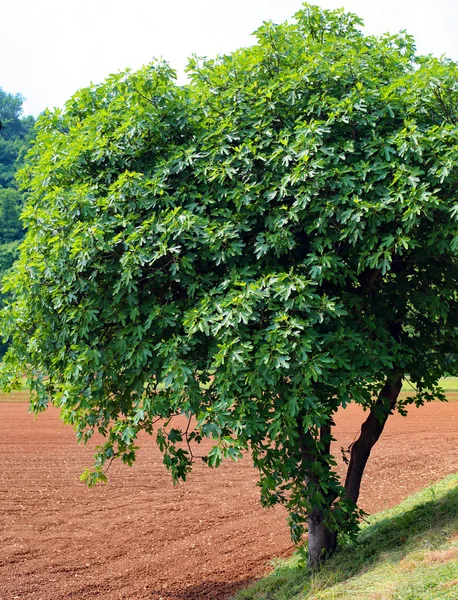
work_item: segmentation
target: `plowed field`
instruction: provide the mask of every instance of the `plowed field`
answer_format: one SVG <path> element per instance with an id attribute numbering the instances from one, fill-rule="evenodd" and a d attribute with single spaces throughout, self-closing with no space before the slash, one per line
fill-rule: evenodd
<path id="1" fill-rule="evenodd" d="M 284 510 L 264 509 L 259 506 L 255 472 L 248 457 L 236 464 L 228 462 L 216 471 L 198 463 L 188 482 L 174 487 L 151 438 L 141 437 L 142 450 L 134 467 L 112 465 L 108 485 L 89 490 L 79 482 L 79 473 L 91 463 L 92 448 L 77 446 L 71 428 L 60 423 L 56 409 L 52 409 L 33 420 L 24 403 L 0 403 L 0 600 L 83 600 L 95 598 L 99 600 L 221 600 L 230 596 L 235 589 L 264 574 L 273 558 L 288 555 L 292 550 Z M 433 403 L 420 409 L 412 409 L 408 417 L 392 416 L 370 459 L 361 492 L 361 506 L 370 513 L 394 505 L 409 494 L 458 469 L 458 401 L 448 404 Z M 337 418 L 337 447 L 349 445 L 358 432 L 363 416 L 363 412 L 351 406 Z"/>

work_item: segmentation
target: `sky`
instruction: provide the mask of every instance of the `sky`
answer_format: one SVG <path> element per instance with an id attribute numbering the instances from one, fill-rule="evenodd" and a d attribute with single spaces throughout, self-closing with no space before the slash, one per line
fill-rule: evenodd
<path id="1" fill-rule="evenodd" d="M 129 68 L 137 69 L 151 61 L 153 57 L 163 57 L 177 70 L 180 82 L 185 82 L 184 68 L 190 55 L 214 57 L 254 43 L 251 33 L 265 21 L 283 22 L 290 19 L 303 6 L 301 0 L 0 0 L 0 87 L 10 93 L 20 93 L 25 98 L 24 113 L 36 115 L 46 108 L 60 107 L 79 88 L 102 81 L 110 74 Z M 446 55 L 458 62 L 458 0 L 320 0 L 309 2 L 330 9 L 343 7 L 364 19 L 366 32 L 370 34 L 393 33 L 406 29 L 416 39 L 418 52 L 422 54 Z"/>

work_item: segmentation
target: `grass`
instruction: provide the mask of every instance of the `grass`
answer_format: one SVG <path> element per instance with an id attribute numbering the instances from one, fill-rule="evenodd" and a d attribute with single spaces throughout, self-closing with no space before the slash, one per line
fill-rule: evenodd
<path id="1" fill-rule="evenodd" d="M 357 540 L 340 551 L 321 568 L 319 572 L 312 574 L 302 564 L 298 555 L 287 561 L 279 562 L 272 573 L 249 588 L 238 593 L 233 600 L 458 600 L 458 473 L 445 479 L 406 500 L 397 507 L 372 516 L 361 530 Z"/>
<path id="2" fill-rule="evenodd" d="M 441 379 L 440 383 L 442 388 L 447 392 L 458 392 L 458 377 L 447 377 Z M 413 390 L 412 386 L 406 381 L 404 381 L 402 391 L 410 394 L 414 391 Z"/>
<path id="3" fill-rule="evenodd" d="M 11 403 L 22 402 L 27 403 L 29 402 L 30 394 L 26 388 L 22 390 L 15 390 L 9 393 L 0 393 L 0 403 Z"/>
<path id="4" fill-rule="evenodd" d="M 448 378 L 444 378 L 440 381 L 442 386 L 445 391 L 458 392 L 458 377 L 446 377 Z"/>

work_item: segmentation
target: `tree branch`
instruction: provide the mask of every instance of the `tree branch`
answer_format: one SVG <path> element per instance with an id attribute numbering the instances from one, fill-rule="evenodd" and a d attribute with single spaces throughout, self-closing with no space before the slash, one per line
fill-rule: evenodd
<path id="1" fill-rule="evenodd" d="M 351 446 L 351 455 L 344 487 L 345 489 L 345 498 L 352 501 L 356 504 L 359 496 L 361 480 L 370 454 L 373 447 L 378 440 L 383 431 L 388 418 L 395 408 L 397 399 L 402 386 L 403 373 L 395 371 L 388 376 L 384 385 L 366 420 L 361 427 L 361 432 L 358 438 Z"/>

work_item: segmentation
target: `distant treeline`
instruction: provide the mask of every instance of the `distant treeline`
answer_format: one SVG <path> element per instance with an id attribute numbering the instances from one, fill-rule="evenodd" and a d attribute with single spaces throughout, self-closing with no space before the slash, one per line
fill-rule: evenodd
<path id="1" fill-rule="evenodd" d="M 18 247 L 24 233 L 19 216 L 24 202 L 24 194 L 18 188 L 15 178 L 16 172 L 23 162 L 24 156 L 33 136 L 34 117 L 30 116 L 22 117 L 23 99 L 20 94 L 11 94 L 4 91 L 0 88 L 0 278 L 3 278 L 4 274 L 12 265 L 17 256 Z M 0 341 L 0 357 L 4 351 L 4 346 Z M 0 308 L 2 303 L 2 296 L 0 292 Z"/>

